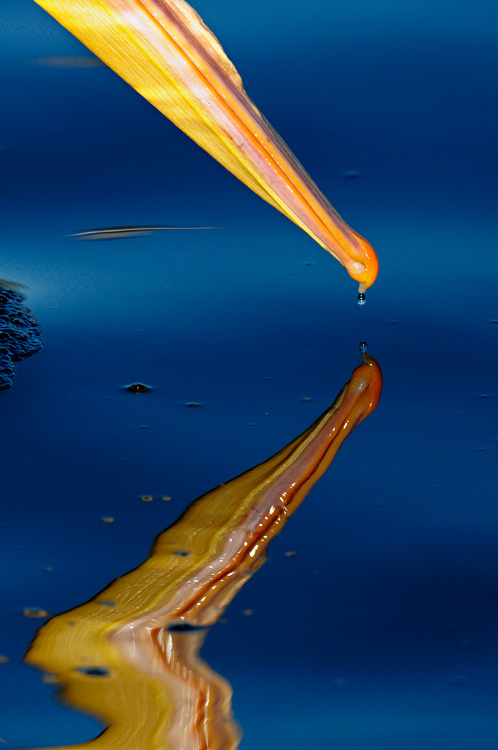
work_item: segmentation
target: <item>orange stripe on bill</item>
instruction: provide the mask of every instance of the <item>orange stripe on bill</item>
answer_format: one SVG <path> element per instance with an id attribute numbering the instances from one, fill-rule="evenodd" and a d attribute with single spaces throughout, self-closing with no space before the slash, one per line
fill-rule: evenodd
<path id="1" fill-rule="evenodd" d="M 185 0 L 35 0 L 153 105 L 251 189 L 297 224 L 338 260 L 359 284 L 360 299 L 377 278 L 378 262 L 375 252 L 368 242 L 347 225 L 329 203 L 291 152 L 245 93 L 240 77 L 215 37 Z"/>

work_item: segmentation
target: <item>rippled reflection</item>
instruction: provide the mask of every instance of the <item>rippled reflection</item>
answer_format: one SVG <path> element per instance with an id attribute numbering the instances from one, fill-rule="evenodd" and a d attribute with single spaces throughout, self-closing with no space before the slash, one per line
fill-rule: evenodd
<path id="1" fill-rule="evenodd" d="M 209 627 L 218 620 L 239 589 L 264 561 L 268 545 L 332 461 L 344 440 L 378 404 L 383 379 L 378 364 L 363 350 L 361 363 L 332 405 L 309 428 L 268 460 L 204 495 L 190 505 L 180 518 L 157 538 L 150 556 L 139 567 L 118 579 L 91 601 L 52 619 L 40 629 L 25 659 L 50 674 L 50 681 L 60 683 L 65 701 L 98 717 L 108 726 L 98 738 L 77 747 L 161 748 L 179 750 L 233 750 L 239 746 L 240 732 L 231 714 L 231 685 L 200 658 L 199 652 Z"/>

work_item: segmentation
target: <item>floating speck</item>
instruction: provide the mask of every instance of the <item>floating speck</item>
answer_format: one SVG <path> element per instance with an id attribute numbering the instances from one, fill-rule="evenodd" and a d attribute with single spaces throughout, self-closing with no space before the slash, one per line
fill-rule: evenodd
<path id="1" fill-rule="evenodd" d="M 284 554 L 287 557 L 295 557 L 297 553 L 295 552 L 297 551 L 290 550 L 289 551 L 285 551 Z"/>
<path id="2" fill-rule="evenodd" d="M 191 407 L 198 407 L 202 405 L 198 402 L 192 401 L 186 403 L 186 406 Z"/>
<path id="3" fill-rule="evenodd" d="M 79 667 L 75 670 L 83 674 L 93 677 L 103 677 L 108 675 L 110 671 L 106 668 L 101 666 L 91 666 L 87 667 Z"/>
<path id="4" fill-rule="evenodd" d="M 342 171 L 340 176 L 347 179 L 354 179 L 359 178 L 363 176 L 363 173 L 357 170 L 353 170 L 351 169 L 349 170 L 344 170 Z"/>
<path id="5" fill-rule="evenodd" d="M 166 501 L 167 502 L 172 501 L 172 497 L 170 496 L 162 496 L 162 501 Z"/>
<path id="6" fill-rule="evenodd" d="M 243 612 L 244 615 L 247 616 L 251 616 L 254 614 L 254 610 L 252 609 L 244 609 Z"/>
<path id="7" fill-rule="evenodd" d="M 491 394 L 481 394 L 480 393 L 479 398 L 483 399 L 487 399 L 492 398 Z"/>
<path id="8" fill-rule="evenodd" d="M 137 382 L 129 385 L 125 387 L 125 390 L 137 394 L 139 394 L 147 392 L 150 390 L 150 386 L 148 386 L 142 383 Z"/>
<path id="9" fill-rule="evenodd" d="M 142 502 L 151 502 L 154 500 L 153 496 L 148 495 L 144 495 L 140 498 Z"/>
<path id="10" fill-rule="evenodd" d="M 5 664 L 9 662 L 10 660 L 8 656 L 1 654 L 0 655 L 0 664 Z"/>
<path id="11" fill-rule="evenodd" d="M 50 573 L 54 571 L 54 568 L 50 566 L 46 566 L 44 569 L 45 572 Z"/>
<path id="12" fill-rule="evenodd" d="M 115 518 L 114 517 L 104 516 L 100 518 L 101 522 L 106 524 L 110 524 L 115 522 Z"/>
<path id="13" fill-rule="evenodd" d="M 180 556 L 187 556 L 190 554 L 189 551 L 183 550 L 176 550 L 174 553 L 175 555 Z"/>
<path id="14" fill-rule="evenodd" d="M 43 608 L 37 607 L 29 607 L 23 609 L 23 616 L 30 618 L 44 618 L 49 616 L 49 612 Z"/>
<path id="15" fill-rule="evenodd" d="M 309 397 L 304 397 L 302 400 L 305 402 L 310 402 L 312 399 Z"/>

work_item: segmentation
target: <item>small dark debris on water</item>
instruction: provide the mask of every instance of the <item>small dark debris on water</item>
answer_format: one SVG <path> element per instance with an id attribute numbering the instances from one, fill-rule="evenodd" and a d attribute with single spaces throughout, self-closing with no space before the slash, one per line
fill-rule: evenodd
<path id="1" fill-rule="evenodd" d="M 351 170 L 344 170 L 342 171 L 340 176 L 347 179 L 354 179 L 359 178 L 363 176 L 362 172 L 357 170 L 353 170 L 349 169 Z"/>
<path id="2" fill-rule="evenodd" d="M 150 387 L 142 383 L 134 383 L 125 387 L 125 390 L 137 394 L 139 394 L 147 392 L 151 390 Z"/>

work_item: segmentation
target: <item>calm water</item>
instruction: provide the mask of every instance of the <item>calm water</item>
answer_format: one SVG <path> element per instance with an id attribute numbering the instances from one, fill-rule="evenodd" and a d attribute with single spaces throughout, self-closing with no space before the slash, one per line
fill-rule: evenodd
<path id="1" fill-rule="evenodd" d="M 197 496 L 270 456 L 304 429 L 330 404 L 359 361 L 358 342 L 364 339 L 385 373 L 380 407 L 357 430 L 270 549 L 268 562 L 239 593 L 205 643 L 203 657 L 232 683 L 234 712 L 244 731 L 243 750 L 277 747 L 352 750 L 492 750 L 498 731 L 498 605 L 497 400 L 498 334 L 496 222 L 496 88 L 498 15 L 495 2 L 366 2 L 198 0 L 193 4 L 220 39 L 243 77 L 246 89 L 348 223 L 371 240 L 380 258 L 381 272 L 362 309 L 356 305 L 356 284 L 315 242 L 245 188 L 106 68 L 48 64 L 47 57 L 85 57 L 86 50 L 31 0 L 4 0 L 0 14 L 3 85 L 0 162 L 2 178 L 0 276 L 27 285 L 25 302 L 44 330 L 45 350 L 18 365 L 12 389 L 2 391 L 1 631 L 0 735 L 7 748 L 73 744 L 96 736 L 99 724 L 54 702 L 52 688 L 21 660 L 42 619 L 23 617 L 23 609 L 38 607 L 54 615 L 78 605 L 147 557 L 153 539 Z M 220 228 L 155 234 L 106 242 L 80 242 L 66 235 L 97 227 L 156 224 Z M 137 380 L 152 387 L 139 396 L 123 388 Z M 172 502 L 140 502 L 141 495 L 172 496 Z"/>

